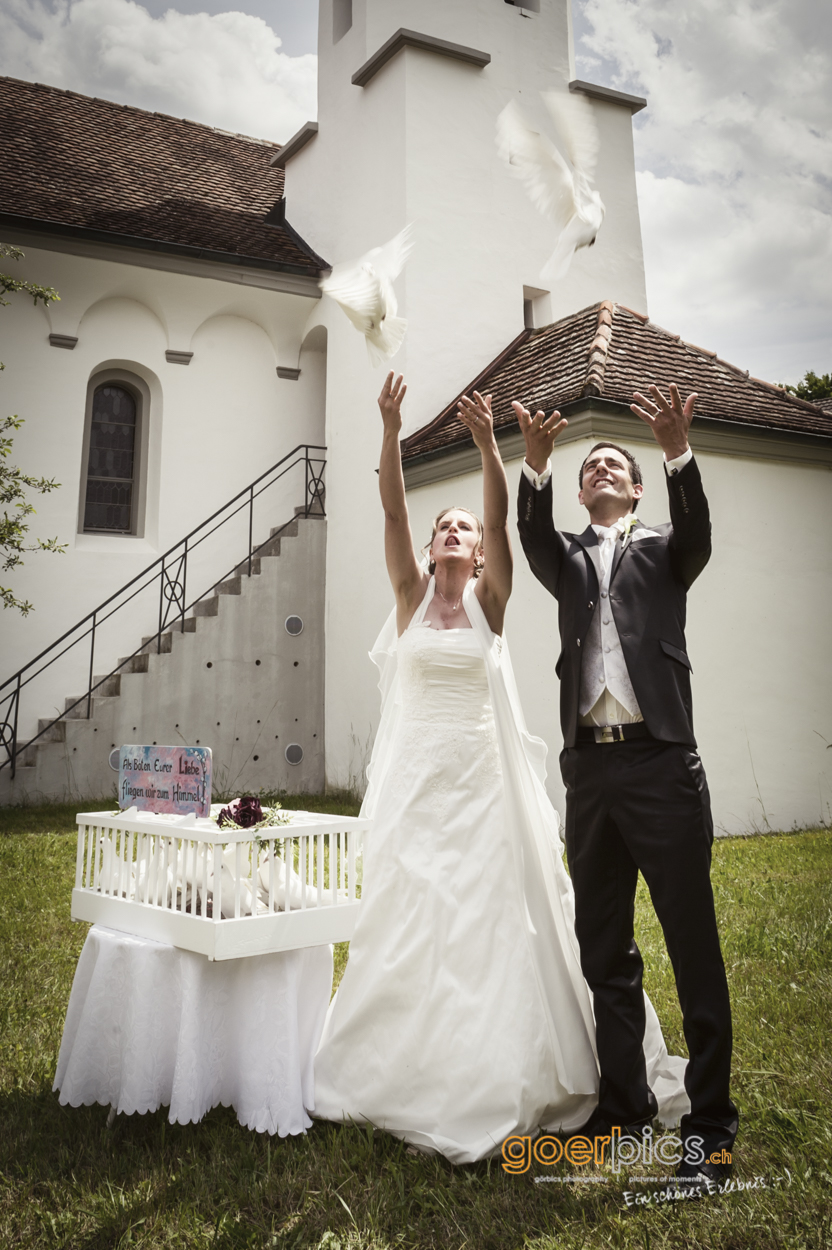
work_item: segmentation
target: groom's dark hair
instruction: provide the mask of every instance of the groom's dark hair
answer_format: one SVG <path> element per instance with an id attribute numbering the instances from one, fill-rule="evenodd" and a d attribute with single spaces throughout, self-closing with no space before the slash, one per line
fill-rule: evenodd
<path id="1" fill-rule="evenodd" d="M 602 441 L 593 446 L 581 465 L 579 471 L 579 489 L 582 489 L 583 473 L 587 460 L 598 450 L 602 448 L 612 448 L 624 456 L 629 466 L 630 475 L 633 485 L 639 484 L 643 485 L 642 471 L 634 456 L 626 449 L 612 442 Z"/>

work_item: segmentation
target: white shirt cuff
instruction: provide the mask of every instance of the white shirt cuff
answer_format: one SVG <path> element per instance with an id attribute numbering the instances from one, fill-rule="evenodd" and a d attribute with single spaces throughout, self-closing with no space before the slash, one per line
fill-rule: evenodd
<path id="1" fill-rule="evenodd" d="M 688 464 L 693 457 L 693 451 L 689 446 L 687 451 L 680 456 L 670 460 L 665 459 L 665 470 L 668 476 L 673 476 Z"/>
<path id="2" fill-rule="evenodd" d="M 537 491 L 542 490 L 547 484 L 551 476 L 551 463 L 549 460 L 541 474 L 537 474 L 524 458 L 522 465 L 522 472 Z"/>

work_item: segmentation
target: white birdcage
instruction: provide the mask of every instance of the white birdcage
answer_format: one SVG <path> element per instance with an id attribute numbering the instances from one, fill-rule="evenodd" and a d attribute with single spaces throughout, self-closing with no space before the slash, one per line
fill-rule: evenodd
<path id="1" fill-rule="evenodd" d="M 72 894 L 72 919 L 99 923 L 121 931 L 164 942 L 220 960 L 350 940 L 361 904 L 357 892 L 361 838 L 372 822 L 358 818 L 296 811 L 279 811 L 289 822 L 254 831 L 230 825 L 219 828 L 214 819 L 160 815 L 133 810 L 77 814 L 78 833 L 75 887 Z"/>

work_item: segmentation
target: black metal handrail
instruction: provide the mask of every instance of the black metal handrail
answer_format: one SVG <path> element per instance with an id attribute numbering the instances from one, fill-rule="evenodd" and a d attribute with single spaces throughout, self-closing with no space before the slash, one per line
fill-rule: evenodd
<path id="1" fill-rule="evenodd" d="M 177 626 L 184 634 L 186 614 L 228 578 L 240 572 L 243 563 L 250 578 L 255 558 L 299 516 L 324 515 L 324 475 L 326 447 L 302 443 L 278 461 L 178 542 L 120 588 L 0 685 L 0 746 L 6 757 L 0 760 L 0 770 L 8 766 L 14 778 L 17 758 L 86 700 L 89 719 L 94 691 L 125 669 L 136 656 L 146 652 L 155 640 L 157 653 L 161 652 L 163 633 Z M 40 674 L 89 637 L 90 645 L 87 691 L 20 745 L 18 738 L 21 692 Z M 96 633 L 103 624 L 159 579 L 158 630 L 102 678 L 94 679 Z M 219 577 L 212 577 L 209 587 L 187 603 L 188 558 L 205 540 L 247 508 L 248 512 L 248 553 Z M 297 512 L 259 544 L 254 546 L 254 501 L 300 463 L 304 463 L 304 501 L 301 512 Z"/>

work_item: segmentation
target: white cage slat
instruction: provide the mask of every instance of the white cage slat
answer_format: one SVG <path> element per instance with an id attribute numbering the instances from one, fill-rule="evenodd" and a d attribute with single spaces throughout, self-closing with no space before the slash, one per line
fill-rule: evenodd
<path id="1" fill-rule="evenodd" d="M 72 919 L 91 921 L 202 953 L 215 960 L 350 940 L 361 902 L 357 885 L 357 849 L 371 822 L 363 819 L 297 812 L 283 812 L 288 822 L 257 833 L 196 818 L 169 818 L 134 812 L 78 814 L 75 884 L 72 897 Z"/>
<path id="2" fill-rule="evenodd" d="M 80 889 L 83 885 L 83 874 L 85 846 L 86 839 L 80 835 L 80 829 L 77 843 L 76 860 L 75 887 Z"/>

